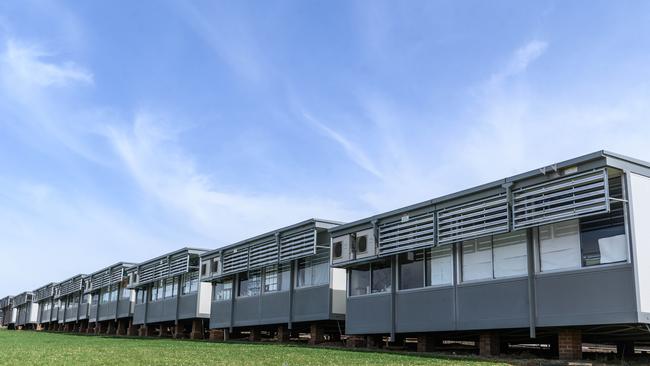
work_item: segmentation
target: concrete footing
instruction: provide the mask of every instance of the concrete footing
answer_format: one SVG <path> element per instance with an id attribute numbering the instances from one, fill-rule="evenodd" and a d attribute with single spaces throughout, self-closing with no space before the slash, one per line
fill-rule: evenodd
<path id="1" fill-rule="evenodd" d="M 564 360 L 577 360 L 582 358 L 582 339 L 580 330 L 570 329 L 565 329 L 558 332 L 558 345 L 559 359 Z"/>

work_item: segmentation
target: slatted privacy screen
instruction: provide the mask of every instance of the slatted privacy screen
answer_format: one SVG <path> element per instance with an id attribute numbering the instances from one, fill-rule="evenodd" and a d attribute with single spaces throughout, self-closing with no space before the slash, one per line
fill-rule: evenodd
<path id="1" fill-rule="evenodd" d="M 34 301 L 38 302 L 53 296 L 54 292 L 53 290 L 53 286 L 47 286 L 39 289 L 34 292 Z"/>
<path id="2" fill-rule="evenodd" d="M 435 232 L 434 221 L 434 216 L 432 212 L 426 212 L 410 217 L 405 215 L 401 219 L 381 224 L 379 227 L 379 254 L 382 255 L 421 247 L 433 244 Z"/>
<path id="3" fill-rule="evenodd" d="M 170 257 L 169 264 L 169 269 L 166 276 L 173 276 L 185 273 L 189 271 L 189 257 L 190 257 L 188 253 L 183 253 Z"/>
<path id="4" fill-rule="evenodd" d="M 5 308 L 13 305 L 14 301 L 14 298 L 12 297 L 6 297 L 0 300 L 0 308 Z"/>
<path id="5" fill-rule="evenodd" d="M 29 294 L 24 293 L 23 294 L 17 295 L 14 299 L 14 304 L 15 306 L 19 306 L 25 304 L 27 301 L 27 295 Z"/>
<path id="6" fill-rule="evenodd" d="M 94 290 L 102 288 L 108 286 L 110 283 L 110 272 L 111 271 L 108 270 L 92 275 L 90 283 L 91 289 Z"/>
<path id="7" fill-rule="evenodd" d="M 530 187 L 526 187 L 513 191 L 513 228 L 518 229 L 590 215 L 604 213 L 609 211 L 607 172 L 603 169 L 593 171 L 557 179 Z"/>
<path id="8" fill-rule="evenodd" d="M 295 233 L 281 236 L 280 241 L 280 260 L 281 262 L 313 255 L 316 251 L 316 246 L 317 234 L 316 229 L 311 228 Z"/>
<path id="9" fill-rule="evenodd" d="M 249 259 L 249 268 L 255 268 L 271 264 L 277 263 L 278 259 L 278 248 L 275 237 L 268 240 L 260 243 L 258 243 L 250 246 Z"/>
<path id="10" fill-rule="evenodd" d="M 438 243 L 444 243 L 455 242 L 491 234 L 503 233 L 508 231 L 509 218 L 508 201 L 506 194 L 504 193 L 456 206 L 443 209 L 438 211 L 437 220 L 437 227 Z"/>
<path id="11" fill-rule="evenodd" d="M 145 283 L 158 280 L 188 272 L 189 264 L 189 253 L 181 253 L 170 257 L 166 257 L 140 266 L 138 270 L 139 279 L 138 280 L 139 283 Z M 123 275 L 122 273 L 123 269 L 121 269 L 118 276 L 114 274 L 113 280 L 117 283 L 122 279 Z"/>
<path id="12" fill-rule="evenodd" d="M 123 267 L 119 267 L 117 268 L 113 268 L 111 271 L 110 284 L 113 284 L 121 282 L 123 277 L 124 277 L 124 269 Z"/>
<path id="13" fill-rule="evenodd" d="M 64 296 L 74 292 L 79 291 L 82 289 L 83 280 L 80 276 L 76 278 L 71 280 L 69 280 L 63 283 L 59 284 L 59 291 L 58 296 Z"/>
<path id="14" fill-rule="evenodd" d="M 226 274 L 229 273 L 234 273 L 246 270 L 248 267 L 248 248 L 234 248 L 228 250 L 224 252 L 223 257 L 223 269 L 222 273 Z"/>

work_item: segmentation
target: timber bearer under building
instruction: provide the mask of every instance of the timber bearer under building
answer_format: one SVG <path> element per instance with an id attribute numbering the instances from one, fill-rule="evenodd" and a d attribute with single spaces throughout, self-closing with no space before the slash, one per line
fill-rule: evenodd
<path id="1" fill-rule="evenodd" d="M 129 288 L 134 289 L 136 298 L 133 317 L 133 324 L 139 326 L 138 332 L 139 336 L 172 336 L 176 338 L 189 337 L 193 339 L 201 339 L 204 335 L 210 314 L 210 285 L 199 282 L 199 255 L 207 250 L 192 248 L 185 248 L 145 261 L 126 270 L 129 278 Z"/>
<path id="2" fill-rule="evenodd" d="M 650 182 L 650 163 L 608 152 L 600 151 L 452 194 L 332 228 L 332 266 L 347 269 L 348 286 L 346 330 L 354 344 L 378 345 L 384 340 L 394 343 L 417 338 L 419 350 L 428 351 L 448 340 L 473 340 L 479 345 L 481 355 L 494 355 L 517 343 L 541 343 L 549 345 L 551 351 L 563 359 L 580 359 L 583 342 L 616 344 L 620 353 L 634 352 L 634 342 L 650 341 Z"/>
<path id="3" fill-rule="evenodd" d="M 0 308 L 3 312 L 3 316 L 1 325 L 10 329 L 14 329 L 16 321 L 17 315 L 17 311 L 14 305 L 14 296 L 4 296 L 0 301 Z"/>
<path id="4" fill-rule="evenodd" d="M 26 291 L 14 297 L 14 306 L 17 310 L 16 329 L 35 329 L 38 321 L 38 303 L 34 303 L 34 294 L 30 291 Z"/>
<path id="5" fill-rule="evenodd" d="M 56 284 L 54 297 L 58 310 L 57 322 L 52 329 L 54 330 L 70 332 L 86 332 L 88 324 L 88 311 L 90 299 L 89 295 L 84 293 L 84 286 L 88 277 L 86 274 L 79 274 Z"/>
<path id="6" fill-rule="evenodd" d="M 326 339 L 339 339 L 344 330 L 345 312 L 345 270 L 330 268 L 330 237 L 327 230 L 341 223 L 325 220 L 311 219 L 202 254 L 201 259 L 201 280 L 212 284 L 212 301 L 210 321 L 211 339 L 220 340 L 240 337 L 246 333 L 251 341 L 264 337 L 287 341 L 292 335 L 309 334 L 310 343 L 316 344 Z"/>
<path id="7" fill-rule="evenodd" d="M 90 274 L 87 278 L 84 293 L 90 297 L 87 333 L 97 334 L 122 335 L 136 335 L 137 333 L 132 323 L 133 310 L 135 298 L 133 289 L 128 288 L 128 277 L 126 271 L 135 265 L 131 263 L 120 262 Z"/>
<path id="8" fill-rule="evenodd" d="M 54 296 L 56 283 L 50 283 L 33 291 L 34 297 L 34 302 L 38 304 L 38 312 L 36 330 L 49 330 L 50 324 L 56 320 L 58 310 L 55 310 L 55 303 Z"/>

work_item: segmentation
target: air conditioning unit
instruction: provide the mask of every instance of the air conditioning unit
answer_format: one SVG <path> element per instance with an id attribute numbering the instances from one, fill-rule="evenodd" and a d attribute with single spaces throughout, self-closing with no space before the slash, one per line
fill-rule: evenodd
<path id="1" fill-rule="evenodd" d="M 364 230 L 358 232 L 351 237 L 355 240 L 351 249 L 354 253 L 356 259 L 371 257 L 376 255 L 376 250 L 374 230 L 372 228 Z"/>
<path id="2" fill-rule="evenodd" d="M 352 255 L 350 243 L 351 243 L 351 235 L 347 234 L 345 235 L 332 238 L 331 253 L 332 264 L 347 262 L 353 258 Z"/>

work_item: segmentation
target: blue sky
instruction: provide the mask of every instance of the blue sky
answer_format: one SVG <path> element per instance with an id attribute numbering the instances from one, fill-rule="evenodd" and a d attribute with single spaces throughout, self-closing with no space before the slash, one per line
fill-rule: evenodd
<path id="1" fill-rule="evenodd" d="M 213 248 L 310 217 L 350 221 L 604 148 L 650 161 L 650 2 L 546 1 L 530 2 L 428 1 L 388 2 L 374 1 L 138 1 L 96 2 L 4 1 L 0 8 L 0 295 L 20 292 L 121 261 L 141 261 L 186 245 Z"/>

